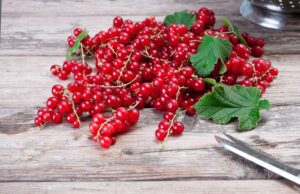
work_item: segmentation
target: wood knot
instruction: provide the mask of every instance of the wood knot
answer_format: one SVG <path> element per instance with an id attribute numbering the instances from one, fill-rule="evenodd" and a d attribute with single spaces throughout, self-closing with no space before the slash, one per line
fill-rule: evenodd
<path id="1" fill-rule="evenodd" d="M 18 112 L 7 116 L 1 117 L 0 118 L 0 134 L 6 134 L 10 135 L 15 134 L 26 132 L 29 129 L 36 126 L 33 123 L 34 114 L 29 111 L 25 111 L 23 112 Z"/>
<path id="2" fill-rule="evenodd" d="M 123 154 L 128 155 L 132 155 L 135 153 L 130 149 L 124 149 L 120 152 Z"/>

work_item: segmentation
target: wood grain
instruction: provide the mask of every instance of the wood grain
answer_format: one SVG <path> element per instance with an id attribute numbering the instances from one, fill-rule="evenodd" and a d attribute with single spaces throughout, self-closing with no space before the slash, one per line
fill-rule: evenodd
<path id="1" fill-rule="evenodd" d="M 51 1 L 43 1 L 27 0 L 25 5 L 22 0 L 16 0 L 12 1 L 3 1 L 3 16 L 15 17 L 22 16 L 33 16 L 38 17 L 53 16 L 53 13 L 56 13 L 56 16 L 69 16 L 73 17 L 86 16 L 110 16 L 123 15 L 132 16 L 157 15 L 164 16 L 165 14 L 180 10 L 197 10 L 201 7 L 207 7 L 214 10 L 218 16 L 227 14 L 232 15 L 238 15 L 238 7 L 241 2 L 238 0 L 233 0 L 229 1 L 219 0 L 212 1 L 208 0 L 196 0 L 192 1 L 188 0 L 166 0 L 162 1 L 158 0 L 144 1 L 140 0 L 126 1 L 103 0 L 99 1 L 87 0 L 81 1 L 67 0 L 61 1 L 57 0 Z M 229 7 L 232 9 L 224 9 L 224 7 Z M 74 14 L 74 10 L 76 10 L 76 14 Z M 22 4 L 22 6 L 18 5 Z"/>
<path id="2" fill-rule="evenodd" d="M 211 8 L 215 11 L 219 25 L 221 22 L 221 16 L 228 16 L 239 26 L 241 31 L 246 31 L 257 37 L 264 37 L 268 43 L 265 48 L 266 52 L 272 54 L 299 54 L 300 37 L 300 33 L 296 31 L 276 31 L 269 29 L 264 29 L 249 22 L 240 16 L 238 11 L 240 2 L 239 0 L 229 1 L 225 1 L 221 0 L 213 1 L 206 0 L 202 1 L 174 0 L 163 1 L 155 0 L 147 3 L 141 0 L 127 1 L 109 1 L 111 0 L 97 1 L 88 0 L 82 1 L 38 1 L 30 0 L 23 3 L 19 0 L 14 1 L 3 1 L 2 36 L 0 55 L 54 55 L 64 56 L 67 36 L 71 34 L 73 28 L 79 26 L 87 28 L 92 35 L 100 30 L 104 30 L 111 26 L 113 18 L 116 14 L 135 21 L 140 20 L 152 15 L 157 16 L 158 20 L 162 21 L 164 16 L 175 11 L 184 10 L 194 10 L 204 6 Z M 223 7 L 229 7 L 225 10 Z M 76 14 L 73 13 L 76 9 Z M 52 16 L 55 12 L 55 17 Z"/>
<path id="3" fill-rule="evenodd" d="M 238 11 L 240 0 L 225 1 L 221 0 L 199 0 L 191 1 L 187 0 L 145 1 L 140 0 L 124 1 L 118 0 L 84 1 L 70 0 L 45 0 L 41 1 L 31 0 L 5 0 L 3 4 L 2 27 L 0 49 L 0 169 L 0 193 L 138 193 L 219 193 L 226 194 L 267 193 L 291 194 L 299 193 L 299 188 L 271 173 L 226 151 L 215 142 L 214 136 L 226 132 L 270 154 L 296 168 L 300 168 L 300 123 L 299 116 L 300 110 L 299 67 L 300 53 L 300 33 L 296 31 L 276 31 L 255 26 L 241 17 Z M 66 124 L 56 126 L 50 125 L 41 130 L 33 127 L 33 118 L 38 107 L 42 106 L 46 99 L 50 94 L 50 87 L 55 83 L 62 83 L 55 78 L 44 75 L 51 64 L 63 62 L 66 51 L 66 37 L 71 34 L 73 28 L 77 26 L 86 27 L 92 34 L 110 27 L 114 15 L 121 15 L 127 19 L 140 20 L 151 15 L 157 16 L 161 22 L 166 14 L 185 9 L 191 10 L 206 6 L 214 10 L 219 24 L 222 16 L 227 16 L 240 27 L 240 31 L 247 31 L 258 37 L 264 37 L 267 42 L 265 54 L 280 71 L 279 77 L 263 96 L 270 100 L 273 106 L 270 112 L 262 112 L 262 121 L 257 129 L 246 133 L 236 132 L 236 121 L 228 125 L 217 125 L 197 117 L 184 116 L 180 118 L 186 124 L 186 131 L 181 137 L 169 139 L 164 146 L 154 140 L 154 131 L 163 115 L 152 109 L 146 109 L 141 112 L 140 122 L 128 133 L 120 136 L 116 145 L 107 150 L 103 150 L 95 143 L 88 139 L 88 128 L 89 118 L 85 118 L 86 122 L 81 129 L 75 130 Z"/>
<path id="4" fill-rule="evenodd" d="M 84 122 L 82 129 L 74 130 L 67 124 L 55 126 L 50 125 L 44 129 L 40 130 L 32 125 L 32 114 L 27 112 L 28 117 L 18 113 L 1 117 L 0 152 L 0 181 L 105 181 L 156 180 L 188 180 L 219 179 L 225 180 L 246 179 L 257 179 L 278 178 L 256 166 L 230 154 L 218 145 L 213 136 L 224 132 L 228 132 L 241 139 L 269 153 L 295 167 L 300 167 L 300 138 L 298 113 L 300 108 L 296 107 L 277 107 L 268 114 L 263 115 L 264 120 L 268 120 L 267 123 L 262 123 L 256 130 L 246 133 L 237 134 L 235 124 L 220 126 L 198 118 L 182 117 L 187 129 L 183 136 L 176 138 L 170 138 L 164 146 L 160 143 L 156 142 L 154 136 L 154 131 L 161 118 L 161 114 L 151 109 L 142 111 L 141 120 L 130 132 L 118 137 L 118 142 L 108 150 L 101 150 L 98 144 L 88 139 L 88 122 Z M 290 122 L 285 122 L 283 116 L 289 114 Z M 23 119 L 17 119 L 21 115 Z M 28 126 L 22 129 L 20 127 Z"/>
<path id="5" fill-rule="evenodd" d="M 0 193 L 11 194 L 15 194 L 15 188 L 22 188 L 22 194 L 54 194 L 58 193 L 71 194 L 92 194 L 96 193 L 129 194 L 139 193 L 148 194 L 170 194 L 170 188 L 172 188 L 172 194 L 179 194 L 183 193 L 194 194 L 219 194 L 223 193 L 238 194 L 249 194 L 247 193 L 256 194 L 295 194 L 299 193 L 299 189 L 294 187 L 286 187 L 287 183 L 283 183 L 278 181 L 265 180 L 231 181 L 221 181 L 216 180 L 212 181 L 165 181 L 158 185 L 158 182 L 149 182 L 151 181 L 143 182 L 59 182 L 37 183 L 30 182 L 16 183 L 0 183 Z"/>
<path id="6" fill-rule="evenodd" d="M 104 30 L 111 26 L 113 18 L 113 16 L 103 16 L 99 17 L 93 16 L 83 16 L 77 17 L 59 16 L 42 18 L 45 23 L 43 25 L 39 22 L 41 19 L 37 17 L 28 16 L 21 20 L 17 17 L 2 17 L 2 35 L 0 55 L 4 56 L 11 55 L 25 55 L 29 56 L 36 55 L 54 55 L 65 56 L 67 43 L 66 42 L 67 37 L 71 34 L 74 27 L 80 26 L 89 30 L 92 35 L 100 30 Z M 274 30 L 270 30 L 262 29 L 246 21 L 239 16 L 230 18 L 240 27 L 241 31 L 246 31 L 257 37 L 264 37 L 267 42 L 265 49 L 268 54 L 299 54 L 300 36 L 299 32 L 288 31 L 283 33 L 278 32 L 274 34 Z M 145 19 L 147 15 L 145 16 L 134 16 L 126 17 L 135 21 Z M 159 16 L 158 20 L 163 20 L 163 16 Z M 220 17 L 217 17 L 218 21 L 222 21 Z M 59 22 L 59 29 L 55 29 Z"/>
<path id="7" fill-rule="evenodd" d="M 6 64 L 1 66 L 0 67 L 0 75 L 1 79 L 0 86 L 2 93 L 0 97 L 0 106 L 4 108 L 22 107 L 26 108 L 42 106 L 45 101 L 50 95 L 51 86 L 57 83 L 67 84 L 64 82 L 60 81 L 55 77 L 49 76 L 49 67 L 54 63 L 62 64 L 64 57 L 60 56 L 51 56 L 53 57 L 45 56 L 34 57 L 24 56 L 14 56 L 6 57 L 2 56 L 0 59 L 0 64 Z M 272 62 L 274 66 L 279 68 L 280 72 L 278 77 L 267 91 L 264 97 L 270 100 L 273 106 L 292 105 L 300 105 L 300 89 L 297 80 L 300 73 L 300 66 L 296 65 L 300 59 L 300 55 L 273 55 L 268 57 Z M 18 95 L 15 95 L 16 91 L 17 89 Z M 15 98 L 10 98 L 13 94 Z"/>

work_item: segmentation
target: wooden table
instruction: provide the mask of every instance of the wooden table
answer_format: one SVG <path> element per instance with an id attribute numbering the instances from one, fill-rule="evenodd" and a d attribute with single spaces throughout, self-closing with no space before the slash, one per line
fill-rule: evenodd
<path id="1" fill-rule="evenodd" d="M 180 0 L 127 1 L 115 0 L 54 1 L 48 0 L 39 1 L 31 0 L 3 0 L 2 26 L 0 59 L 0 193 L 150 193 L 220 193 L 224 194 L 265 193 L 281 193 L 290 194 L 299 193 L 299 188 L 290 182 L 279 178 L 252 164 L 230 154 L 218 145 L 214 139 L 214 135 L 227 132 L 272 155 L 292 166 L 300 168 L 300 89 L 299 85 L 300 65 L 300 32 L 268 30 L 254 25 L 248 22 L 239 15 L 238 8 L 241 1 L 207 0 L 198 1 Z M 222 16 L 227 16 L 240 26 L 241 31 L 247 31 L 258 37 L 263 37 L 267 40 L 266 55 L 280 71 L 280 75 L 264 96 L 270 100 L 273 106 L 270 112 L 263 112 L 263 119 L 257 129 L 246 133 L 237 133 L 235 123 L 224 126 L 217 125 L 196 117 L 183 117 L 188 129 L 181 137 L 169 139 L 164 148 L 154 140 L 154 131 L 162 115 L 151 109 L 142 111 L 141 120 L 132 131 L 119 137 L 116 145 L 107 150 L 100 149 L 98 145 L 87 139 L 87 123 L 80 129 L 74 130 L 68 125 L 49 126 L 41 130 L 33 126 L 33 118 L 38 107 L 42 106 L 49 95 L 51 86 L 59 81 L 52 77 L 44 76 L 51 64 L 64 62 L 66 50 L 66 38 L 74 27 L 81 26 L 89 29 L 92 34 L 111 25 L 114 15 L 120 15 L 137 21 L 151 15 L 157 16 L 161 21 L 166 14 L 185 9 L 191 10 L 206 6 L 214 10 L 219 21 Z"/>

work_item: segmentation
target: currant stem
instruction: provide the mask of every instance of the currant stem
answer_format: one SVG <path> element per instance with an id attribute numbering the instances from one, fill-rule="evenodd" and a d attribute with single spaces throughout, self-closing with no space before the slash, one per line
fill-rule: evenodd
<path id="1" fill-rule="evenodd" d="M 127 65 L 131 59 L 132 53 L 135 51 L 131 50 L 129 55 L 128 55 L 127 59 L 124 64 L 124 65 L 121 69 L 120 75 L 119 76 L 116 82 L 118 83 L 120 80 L 122 76 L 125 69 L 126 69 Z"/>
<path id="2" fill-rule="evenodd" d="M 135 81 L 138 77 L 137 75 L 134 79 L 129 82 L 125 83 L 126 84 L 116 85 L 101 85 L 89 84 L 86 86 L 92 87 L 93 86 L 97 86 L 103 88 L 120 88 L 125 87 L 129 85 Z"/>
<path id="3" fill-rule="evenodd" d="M 105 124 L 109 122 L 115 118 L 115 117 L 114 113 L 113 115 L 100 125 L 97 133 L 96 138 L 96 139 L 98 143 L 101 136 L 101 134 L 100 133 Z"/>
<path id="4" fill-rule="evenodd" d="M 140 102 L 136 101 L 138 102 L 134 102 L 136 103 L 132 105 L 127 109 L 130 110 L 131 110 L 135 108 L 139 105 Z"/>
<path id="5" fill-rule="evenodd" d="M 156 59 L 164 62 L 172 62 L 164 59 L 162 59 L 156 58 L 150 55 L 146 47 L 144 51 L 146 52 L 144 54 L 142 51 L 141 55 L 148 58 L 152 59 Z"/>
<path id="6" fill-rule="evenodd" d="M 94 54 L 86 47 L 82 44 L 80 44 L 84 47 L 82 48 L 85 48 L 88 53 L 92 56 L 94 56 Z"/>
<path id="7" fill-rule="evenodd" d="M 153 39 L 158 36 L 164 31 L 162 30 L 156 34 L 151 36 L 151 39 Z"/>
<path id="8" fill-rule="evenodd" d="M 117 54 L 113 48 L 108 44 L 107 43 L 107 47 L 115 54 L 113 55 L 117 55 Z"/>
<path id="9" fill-rule="evenodd" d="M 76 117 L 76 118 L 79 122 L 81 126 L 81 124 L 80 117 L 78 116 L 75 105 L 74 101 L 73 101 L 71 92 L 67 89 L 64 90 L 68 95 L 70 102 L 71 100 L 73 112 Z"/>
<path id="10" fill-rule="evenodd" d="M 83 45 L 81 42 L 80 46 L 81 44 L 81 55 L 82 63 L 84 66 L 85 62 L 85 55 L 83 51 Z"/>
<path id="11" fill-rule="evenodd" d="M 164 145 L 170 135 L 171 131 L 171 129 L 175 120 L 181 115 L 185 112 L 187 111 L 183 109 L 184 110 L 177 110 L 173 117 L 170 121 L 170 125 L 167 130 L 167 134 L 164 140 L 163 141 L 163 145 Z"/>

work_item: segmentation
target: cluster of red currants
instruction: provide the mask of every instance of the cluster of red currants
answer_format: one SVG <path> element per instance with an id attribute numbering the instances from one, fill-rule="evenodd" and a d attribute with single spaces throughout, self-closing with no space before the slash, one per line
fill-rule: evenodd
<path id="1" fill-rule="evenodd" d="M 249 46 L 248 48 L 243 44 L 239 43 L 239 39 L 235 36 L 231 34 L 229 38 L 226 34 L 222 36 L 230 41 L 233 46 L 233 50 L 228 60 L 225 64 L 228 71 L 221 77 L 216 76 L 215 78 L 220 81 L 228 85 L 232 85 L 238 83 L 241 85 L 249 87 L 256 87 L 261 90 L 263 94 L 268 86 L 278 74 L 278 69 L 272 67 L 270 60 L 260 59 L 254 59 L 250 60 L 250 56 L 257 57 L 261 57 L 263 53 L 263 47 L 265 43 L 263 39 L 257 39 L 251 36 L 247 33 L 243 33 L 242 35 L 246 41 Z M 221 31 L 227 32 L 228 29 L 224 28 Z"/>
<path id="2" fill-rule="evenodd" d="M 50 70 L 52 74 L 62 80 L 66 80 L 72 75 L 74 80 L 65 87 L 61 85 L 53 85 L 52 92 L 53 96 L 46 101 L 46 108 L 40 108 L 34 122 L 38 127 L 51 122 L 56 123 L 63 122 L 63 117 L 76 128 L 80 126 L 80 117 L 87 113 L 93 118 L 89 128 L 92 138 L 104 148 L 107 148 L 115 143 L 117 134 L 128 131 L 139 119 L 139 109 L 146 107 L 153 107 L 160 111 L 164 111 L 163 120 L 159 124 L 155 134 L 156 138 L 160 141 L 166 140 L 169 135 L 178 136 L 184 131 L 184 125 L 178 121 L 178 117 L 185 112 L 190 115 L 194 115 L 196 111 L 193 106 L 201 97 L 211 89 L 195 71 L 189 60 L 190 56 L 196 53 L 203 36 L 208 35 L 216 36 L 230 40 L 233 46 L 233 50 L 229 59 L 226 63 L 227 71 L 224 75 L 217 74 L 221 64 L 216 65 L 214 71 L 208 76 L 229 85 L 236 84 L 247 86 L 254 86 L 264 91 L 269 84 L 277 74 L 278 70 L 272 67 L 270 61 L 261 59 L 256 59 L 249 61 L 250 56 L 259 57 L 263 54 L 264 41 L 250 36 L 246 33 L 242 34 L 250 47 L 246 47 L 225 25 L 214 30 L 215 19 L 213 11 L 203 7 L 197 12 L 192 12 L 197 18 L 196 22 L 191 26 L 190 31 L 185 25 L 173 24 L 167 27 L 161 22 L 156 21 L 155 17 L 150 17 L 140 22 L 134 22 L 130 20 L 124 20 L 120 17 L 114 17 L 113 26 L 106 31 L 100 31 L 94 37 L 86 36 L 80 43 L 80 49 L 77 56 L 77 60 L 66 60 L 62 66 L 52 65 Z M 80 28 L 76 28 L 73 33 L 67 40 L 70 47 L 74 46 L 76 38 L 84 31 Z M 88 64 L 88 57 L 95 60 L 95 70 Z"/>

